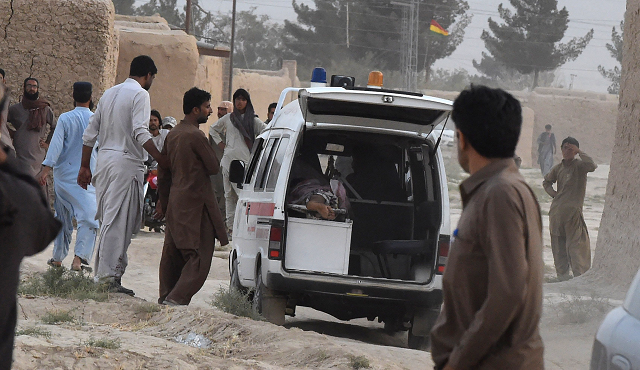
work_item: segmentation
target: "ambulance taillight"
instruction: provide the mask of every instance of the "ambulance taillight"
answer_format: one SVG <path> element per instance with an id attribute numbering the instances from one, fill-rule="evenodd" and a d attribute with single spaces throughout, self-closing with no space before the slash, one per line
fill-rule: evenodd
<path id="1" fill-rule="evenodd" d="M 447 264 L 448 257 L 450 246 L 450 236 L 446 235 L 440 235 L 438 243 L 437 271 L 435 272 L 439 275 L 444 274 L 446 264 Z"/>
<path id="2" fill-rule="evenodd" d="M 282 259 L 282 242 L 283 230 L 282 226 L 272 225 L 270 230 L 269 243 L 268 254 L 268 258 L 272 260 L 278 260 Z"/>

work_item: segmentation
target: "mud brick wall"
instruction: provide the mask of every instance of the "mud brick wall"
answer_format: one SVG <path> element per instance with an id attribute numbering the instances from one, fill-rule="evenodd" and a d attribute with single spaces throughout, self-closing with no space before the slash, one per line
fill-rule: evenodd
<path id="1" fill-rule="evenodd" d="M 118 45 L 114 27 L 114 10 L 111 0 L 0 0 L 0 67 L 6 71 L 7 84 L 11 90 L 12 102 L 17 102 L 23 90 L 22 85 L 25 78 L 31 76 L 37 78 L 40 83 L 40 94 L 50 101 L 56 116 L 73 108 L 72 86 L 75 81 L 88 81 L 94 85 L 94 102 L 114 83 Z"/>

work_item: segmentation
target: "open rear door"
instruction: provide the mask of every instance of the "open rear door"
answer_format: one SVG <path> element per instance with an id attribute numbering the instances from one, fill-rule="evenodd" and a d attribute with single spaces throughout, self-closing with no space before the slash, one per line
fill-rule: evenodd
<path id="1" fill-rule="evenodd" d="M 448 100 L 414 94 L 408 94 L 400 92 L 361 90 L 353 90 L 341 88 L 313 88 L 299 90 L 299 103 L 304 117 L 307 123 L 316 124 L 331 124 L 405 131 L 428 135 L 436 125 L 444 121 L 452 108 L 452 102 Z"/>

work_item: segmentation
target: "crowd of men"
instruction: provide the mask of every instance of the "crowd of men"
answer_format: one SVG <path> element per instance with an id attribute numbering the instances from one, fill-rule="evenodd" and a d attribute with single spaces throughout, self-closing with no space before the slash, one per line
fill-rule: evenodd
<path id="1" fill-rule="evenodd" d="M 159 70 L 151 58 L 142 54 L 131 61 L 129 79 L 105 91 L 93 112 L 92 85 L 86 81 L 73 84 L 74 109 L 64 113 L 56 120 L 49 102 L 40 96 L 38 79 L 25 78 L 21 101 L 9 106 L 3 69 L 0 95 L 0 231 L 2 257 L 0 269 L 0 368 L 10 367 L 16 316 L 16 292 L 21 258 L 40 252 L 53 240 L 53 255 L 48 264 L 58 269 L 69 252 L 74 218 L 78 227 L 71 270 L 89 270 L 94 258 L 94 280 L 116 292 L 134 295 L 134 291 L 121 285 L 128 263 L 127 250 L 142 221 L 145 161 L 154 160 L 158 165 L 158 191 L 157 216 L 166 218 L 166 230 L 159 270 L 160 283 L 158 303 L 168 305 L 188 305 L 208 276 L 216 240 L 225 246 L 232 234 L 238 189 L 229 179 L 229 165 L 234 159 L 247 163 L 255 140 L 273 118 L 277 105 L 270 104 L 266 123 L 257 118 L 248 90 L 237 89 L 232 102 L 222 101 L 217 108 L 218 121 L 210 127 L 208 138 L 199 128 L 212 115 L 211 94 L 195 87 L 183 94 L 183 118 L 180 122 L 151 109 L 149 91 Z M 454 103 L 452 116 L 457 125 L 458 159 L 463 169 L 472 175 L 460 185 L 464 209 L 461 215 L 444 280 L 444 307 L 432 333 L 432 355 L 438 369 L 473 368 L 542 368 L 542 343 L 538 331 L 542 293 L 542 225 L 538 203 L 513 161 L 522 122 L 520 103 L 503 90 L 474 87 L 462 92 Z M 563 161 L 553 167 L 555 140 L 550 127 L 538 138 L 545 190 L 554 198 L 549 212 L 553 254 L 559 281 L 583 274 L 590 266 L 589 238 L 582 214 L 587 174 L 598 167 L 571 136 L 561 142 Z M 490 286 L 473 294 L 462 294 L 477 281 L 490 281 Z M 482 125 L 489 123 L 499 128 L 502 136 L 498 142 Z M 50 195 L 54 194 L 55 217 L 50 211 Z M 479 263 L 464 263 L 474 257 Z M 489 348 L 490 343 L 506 345 Z"/>

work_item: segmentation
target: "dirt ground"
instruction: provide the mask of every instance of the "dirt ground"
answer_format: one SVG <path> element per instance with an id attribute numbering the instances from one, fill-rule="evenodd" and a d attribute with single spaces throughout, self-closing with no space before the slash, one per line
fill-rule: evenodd
<path id="1" fill-rule="evenodd" d="M 429 353 L 406 349 L 406 332 L 390 335 L 383 331 L 382 324 L 360 320 L 343 322 L 311 309 L 298 308 L 296 318 L 288 318 L 284 327 L 237 317 L 215 309 L 209 303 L 214 292 L 229 284 L 227 252 L 216 252 L 209 277 L 204 287 L 194 298 L 190 307 L 171 308 L 156 305 L 158 285 L 158 268 L 162 245 L 163 234 L 142 231 L 133 241 L 129 251 L 129 266 L 122 285 L 135 290 L 136 298 L 114 293 L 107 302 L 81 302 L 56 298 L 20 297 L 18 330 L 37 328 L 50 331 L 50 338 L 30 334 L 16 336 L 14 369 L 293 369 L 316 368 L 351 369 L 366 368 L 367 361 L 371 369 L 427 369 L 433 367 Z M 576 279 L 568 283 L 545 283 L 545 303 L 541 329 L 545 345 L 546 369 L 588 369 L 594 333 L 607 311 L 621 303 L 621 292 L 612 292 L 603 296 L 603 287 L 583 285 Z M 594 249 L 603 208 L 608 166 L 601 165 L 595 173 L 590 175 L 584 212 Z M 465 176 L 456 164 L 453 148 L 444 148 L 449 178 L 452 228 L 456 225 L 461 209 L 457 185 Z M 546 227 L 551 199 L 542 190 L 542 177 L 538 169 L 521 169 L 539 198 Z M 26 274 L 46 270 L 46 262 L 52 251 L 51 245 L 46 251 L 23 262 L 22 271 Z M 56 310 L 70 310 L 75 320 L 69 323 L 46 326 L 41 320 L 43 315 Z M 191 333 L 202 335 L 212 343 L 205 349 L 180 343 L 175 339 Z M 545 228 L 545 273 L 548 278 L 555 276 L 548 232 Z M 120 348 L 108 349 L 90 345 L 93 340 L 116 340 Z M 68 265 L 72 260 L 68 257 L 64 263 Z"/>

